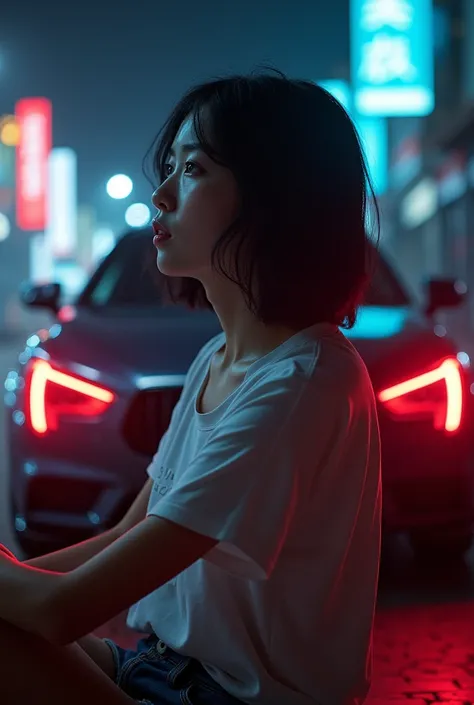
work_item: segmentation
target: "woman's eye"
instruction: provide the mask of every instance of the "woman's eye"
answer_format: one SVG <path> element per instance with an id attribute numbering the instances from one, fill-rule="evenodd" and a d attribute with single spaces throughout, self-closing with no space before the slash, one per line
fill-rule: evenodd
<path id="1" fill-rule="evenodd" d="M 184 165 L 184 173 L 187 175 L 196 175 L 200 173 L 202 169 L 198 164 L 192 161 L 186 161 Z M 171 163 L 166 163 L 163 168 L 163 172 L 164 180 L 168 178 L 173 172 L 175 168 Z"/>
<path id="2" fill-rule="evenodd" d="M 194 175 L 200 172 L 201 168 L 198 164 L 192 161 L 187 161 L 185 164 L 185 173 L 189 175 L 189 174 Z"/>

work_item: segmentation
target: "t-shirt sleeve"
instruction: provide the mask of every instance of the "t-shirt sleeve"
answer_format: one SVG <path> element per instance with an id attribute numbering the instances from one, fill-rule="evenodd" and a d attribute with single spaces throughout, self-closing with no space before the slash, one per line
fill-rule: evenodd
<path id="1" fill-rule="evenodd" d="M 254 579 L 264 579 L 272 572 L 292 521 L 300 494 L 299 470 L 293 430 L 305 391 L 305 379 L 292 376 L 287 379 L 280 379 L 259 384 L 257 390 L 229 411 L 216 428 L 212 430 L 205 445 L 167 494 L 150 505 L 148 513 L 165 518 L 218 541 L 218 545 L 206 555 L 206 559 L 239 576 Z"/>

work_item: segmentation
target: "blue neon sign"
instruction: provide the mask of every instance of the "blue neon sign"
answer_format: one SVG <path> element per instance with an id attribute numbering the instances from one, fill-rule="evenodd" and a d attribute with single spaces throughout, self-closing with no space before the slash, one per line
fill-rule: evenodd
<path id="1" fill-rule="evenodd" d="M 424 116 L 432 112 L 434 107 L 433 18 L 432 0 L 351 0 L 351 66 L 355 108 L 361 115 L 386 117 L 407 116 Z"/>
<path id="2" fill-rule="evenodd" d="M 348 114 L 352 116 L 353 108 L 352 91 L 347 81 L 340 79 L 329 79 L 318 81 L 318 84 L 332 95 L 344 108 Z"/>
<path id="3" fill-rule="evenodd" d="M 374 188 L 376 195 L 380 195 L 384 193 L 387 187 L 388 177 L 388 136 L 387 123 L 385 119 L 377 117 L 370 117 L 360 116 L 355 119 L 355 124 L 360 137 L 366 158 L 369 172 Z"/>

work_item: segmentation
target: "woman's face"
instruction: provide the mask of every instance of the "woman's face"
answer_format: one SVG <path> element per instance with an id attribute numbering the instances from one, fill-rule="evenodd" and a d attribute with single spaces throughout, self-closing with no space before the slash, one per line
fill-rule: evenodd
<path id="1" fill-rule="evenodd" d="M 157 266 L 162 273 L 169 276 L 192 277 L 205 282 L 211 274 L 211 253 L 214 245 L 220 236 L 234 221 L 239 207 L 239 195 L 236 181 L 230 170 L 213 162 L 199 147 L 192 123 L 192 117 L 187 117 L 179 130 L 173 143 L 166 167 L 166 178 L 153 194 L 152 201 L 158 212 L 154 223 L 155 233 L 161 224 L 168 232 L 171 237 L 155 237 L 154 242 L 157 249 Z"/>

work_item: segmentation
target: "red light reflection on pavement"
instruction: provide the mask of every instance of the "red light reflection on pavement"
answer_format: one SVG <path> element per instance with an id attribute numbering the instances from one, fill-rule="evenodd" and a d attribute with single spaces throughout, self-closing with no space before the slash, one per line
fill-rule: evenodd
<path id="1" fill-rule="evenodd" d="M 365 705 L 428 705 L 432 703 L 474 703 L 474 603 L 459 602 L 455 604 L 428 605 L 382 610 L 377 615 L 374 639 L 374 669 L 373 686 Z"/>

